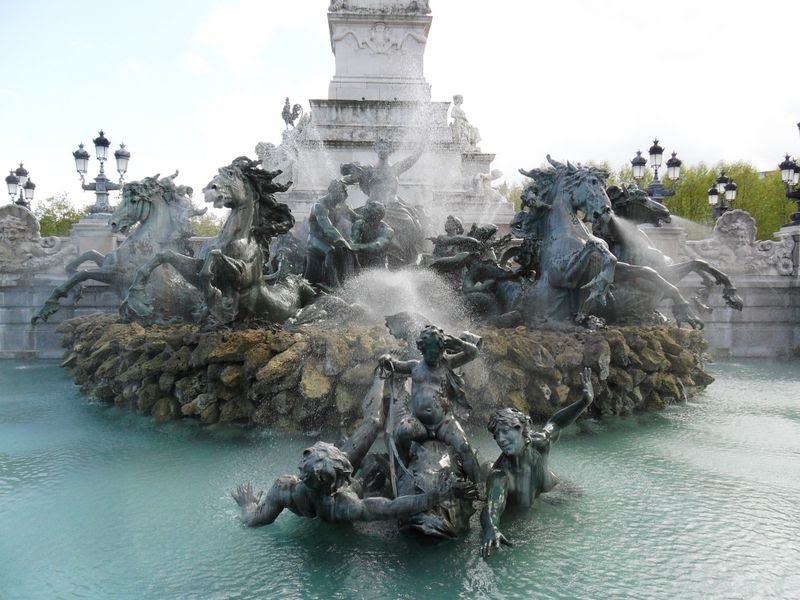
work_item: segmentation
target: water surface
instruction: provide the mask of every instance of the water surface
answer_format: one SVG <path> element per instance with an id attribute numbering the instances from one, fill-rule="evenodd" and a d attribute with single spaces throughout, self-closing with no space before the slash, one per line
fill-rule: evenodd
<path id="1" fill-rule="evenodd" d="M 517 545 L 486 561 L 480 559 L 478 526 L 457 542 L 430 543 L 399 534 L 393 524 L 337 526 L 284 514 L 271 526 L 251 531 L 240 526 L 229 492 L 240 481 L 252 479 L 263 488 L 279 474 L 295 472 L 301 451 L 315 439 L 227 426 L 204 427 L 185 422 L 156 425 L 150 419 L 86 401 L 54 362 L 0 362 L 0 598 L 202 598 L 225 599 L 270 598 L 800 598 L 800 393 L 799 362 L 719 363 L 712 367 L 718 381 L 692 402 L 654 415 L 604 421 L 571 428 L 552 452 L 553 469 L 570 483 L 543 497 L 532 510 L 506 516 L 501 527 Z M 498 455 L 488 434 L 475 440 L 484 458 Z"/>

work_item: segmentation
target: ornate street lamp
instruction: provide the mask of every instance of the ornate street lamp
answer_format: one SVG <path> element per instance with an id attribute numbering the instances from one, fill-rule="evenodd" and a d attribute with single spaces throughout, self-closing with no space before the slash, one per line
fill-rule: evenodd
<path id="1" fill-rule="evenodd" d="M 666 163 L 667 174 L 672 184 L 666 189 L 659 177 L 659 169 L 662 165 L 664 148 L 659 145 L 659 140 L 655 138 L 653 144 L 648 151 L 650 164 L 654 172 L 654 178 L 652 182 L 646 189 L 649 196 L 653 199 L 663 204 L 663 198 L 675 195 L 675 187 L 680 177 L 680 172 L 682 161 L 678 159 L 674 151 Z M 636 155 L 631 161 L 634 179 L 639 182 L 644 175 L 647 166 L 648 160 L 641 155 L 641 151 L 637 151 Z"/>
<path id="2" fill-rule="evenodd" d="M 721 217 L 729 208 L 733 208 L 736 199 L 738 186 L 733 180 L 725 175 L 724 171 L 721 171 L 714 184 L 708 190 L 708 201 L 712 209 L 715 219 Z"/>
<path id="3" fill-rule="evenodd" d="M 781 174 L 781 178 L 786 187 L 786 197 L 796 202 L 798 207 L 797 212 L 793 213 L 791 217 L 791 222 L 783 226 L 785 227 L 796 226 L 800 226 L 800 188 L 797 187 L 800 182 L 800 166 L 797 161 L 790 158 L 789 154 L 786 154 L 785 159 L 779 166 Z M 800 123 L 797 123 L 798 129 L 800 131 Z"/>
<path id="4" fill-rule="evenodd" d="M 9 175 L 5 179 L 8 191 L 12 201 L 18 205 L 29 209 L 31 200 L 33 200 L 34 192 L 36 185 L 30 180 L 28 171 L 24 167 L 22 162 L 16 170 L 9 171 Z"/>
<path id="5" fill-rule="evenodd" d="M 121 144 L 119 149 L 114 152 L 119 179 L 119 183 L 112 182 L 105 176 L 104 164 L 108 158 L 108 153 L 110 142 L 101 130 L 98 137 L 93 140 L 97 160 L 101 163 L 99 172 L 93 183 L 86 184 L 85 180 L 90 156 L 83 143 L 79 144 L 78 149 L 72 153 L 75 161 L 76 170 L 80 177 L 83 190 L 96 192 L 96 202 L 90 209 L 90 213 L 110 213 L 112 209 L 108 200 L 109 192 L 120 190 L 124 184 L 124 176 L 127 171 L 131 152 L 125 149 L 125 145 Z"/>

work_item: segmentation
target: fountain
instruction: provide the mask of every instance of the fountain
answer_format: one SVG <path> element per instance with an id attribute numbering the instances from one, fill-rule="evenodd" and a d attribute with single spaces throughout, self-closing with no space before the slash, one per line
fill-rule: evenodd
<path id="1" fill-rule="evenodd" d="M 540 587 L 559 597 L 596 595 L 598 587 L 655 595 L 758 590 L 763 581 L 743 587 L 728 580 L 732 568 L 788 575 L 779 592 L 794 591 L 791 532 L 750 507 L 754 494 L 772 488 L 769 504 L 785 522 L 798 486 L 783 488 L 784 471 L 754 464 L 760 453 L 766 466 L 797 439 L 755 419 L 756 429 L 738 422 L 750 402 L 728 405 L 733 387 L 745 387 L 732 370 L 724 394 L 703 391 L 714 379 L 706 372 L 701 313 L 720 300 L 728 314 L 745 306 L 730 278 L 707 260 L 740 277 L 744 264 L 763 275 L 796 279 L 797 247 L 791 239 L 757 244 L 749 216 L 730 210 L 707 241 L 686 245 L 685 261 L 673 264 L 635 224 L 641 220 L 659 229 L 670 214 L 634 188 L 606 188 L 602 170 L 549 159 L 550 167 L 521 171 L 530 180 L 517 215 L 493 195 L 491 161 L 476 145 L 481 139 L 454 96 L 453 122 L 443 138 L 441 106 L 433 104 L 420 66 L 430 19 L 427 1 L 332 0 L 328 13 L 337 68 L 328 101 L 312 101 L 312 114 L 285 100 L 286 131 L 281 146 L 258 144 L 260 163 L 241 156 L 219 170 L 204 191 L 207 200 L 232 210 L 221 232 L 194 255 L 178 246 L 130 254 L 171 231 L 185 247 L 188 193 L 159 176 L 130 184 L 112 221 L 118 230 L 142 222 L 116 252 L 96 257 L 100 267 L 59 284 L 33 321 L 53 315 L 70 287 L 90 278 L 111 283 L 122 301 L 121 315 L 89 315 L 61 322 L 66 367 L 83 393 L 99 404 L 70 403 L 56 435 L 37 435 L 57 450 L 34 448 L 30 439 L 0 449 L 0 489 L 37 514 L 57 513 L 47 501 L 80 472 L 97 478 L 81 482 L 69 516 L 92 515 L 38 528 L 31 552 L 19 541 L 23 512 L 0 498 L 0 525 L 21 553 L 7 589 L 23 597 L 58 591 L 110 595 L 227 595 L 231 585 L 250 594 L 307 597 L 395 594 L 402 585 L 413 595 L 531 594 Z M 68 563 L 53 576 L 43 566 L 64 540 L 36 545 L 63 530 L 85 562 L 101 551 L 112 577 Z M 391 520 L 401 531 L 460 541 L 447 547 L 417 544 L 380 525 L 329 528 L 280 515 L 283 510 L 333 523 Z M 109 442 L 97 447 L 90 434 L 68 432 L 78 410 L 109 427 Z M 599 437 L 564 431 L 577 420 L 583 433 L 645 428 L 617 449 Z M 143 529 L 118 530 L 143 516 L 176 539 L 145 543 Z M 566 464 L 557 464 L 564 481 L 549 469 L 551 446 L 564 436 Z M 503 574 L 481 561 L 515 542 Z M 793 396 L 781 401 L 778 387 L 771 390 L 769 414 L 789 415 Z M 292 237 L 295 216 L 307 217 L 308 246 Z M 352 138 L 356 106 L 373 137 Z M 592 563 L 615 577 L 582 576 L 587 547 Z M 247 526 L 273 525 L 260 538 L 232 525 L 237 519 Z M 168 207 L 182 211 L 181 227 L 160 221 Z M 30 470 L 12 455 L 20 447 L 34 449 Z M 746 502 L 728 518 L 731 485 Z M 446 233 L 426 239 L 425 214 Z M 243 478 L 276 479 L 265 494 Z M 700 392 L 706 400 L 700 418 L 688 400 Z M 773 546 L 780 548 L 769 560 L 747 549 Z M 566 561 L 570 587 L 551 575 Z M 117 479 L 127 469 L 144 474 L 137 483 Z M 687 558 L 704 557 L 702 572 L 693 573 Z M 46 414 L 37 389 L 27 402 Z M 146 564 L 147 574 L 127 575 L 131 564 Z M 689 270 L 690 285 L 693 295 L 676 286 Z M 296 456 L 301 457 L 297 474 L 284 474 Z M 127 269 L 112 281 L 109 275 L 121 261 Z M 25 380 L 23 363 L 8 381 Z M 677 323 L 663 317 L 665 299 Z M 468 528 L 478 507 L 481 527 Z M 386 448 L 370 453 L 382 434 Z M 674 581 L 675 572 L 688 573 L 688 582 Z M 734 531 L 746 542 L 729 546 Z M 403 159 L 387 160 L 397 146 Z M 242 553 L 242 539 L 257 550 Z M 102 411 L 100 403 L 126 410 Z M 643 576 L 651 560 L 659 568 Z"/>

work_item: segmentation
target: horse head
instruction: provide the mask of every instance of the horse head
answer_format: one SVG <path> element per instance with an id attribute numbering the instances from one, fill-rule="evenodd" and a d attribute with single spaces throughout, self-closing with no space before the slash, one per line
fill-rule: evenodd
<path id="1" fill-rule="evenodd" d="M 159 174 L 137 181 L 133 181 L 125 184 L 122 191 L 121 202 L 112 215 L 109 222 L 113 232 L 127 234 L 134 225 L 144 222 L 149 218 L 153 203 L 156 199 L 163 200 L 163 190 L 159 180 Z"/>
<path id="2" fill-rule="evenodd" d="M 639 224 L 650 223 L 657 227 L 663 222 L 671 223 L 671 215 L 668 209 L 662 204 L 650 198 L 646 191 L 642 190 L 635 185 L 629 186 L 619 186 L 613 185 L 608 188 L 607 192 L 612 204 L 614 212 L 619 216 Z"/>
<path id="3" fill-rule="evenodd" d="M 575 165 L 569 162 L 565 164 L 555 161 L 547 154 L 547 159 L 552 168 L 534 169 L 527 171 L 520 169 L 520 173 L 535 180 L 523 190 L 522 198 L 523 204 L 531 210 L 553 207 L 556 203 L 568 201 L 570 211 L 575 212 L 579 210 L 583 213 L 585 220 L 590 221 L 611 210 L 611 203 L 606 193 L 604 186 L 608 173 L 602 169 L 593 166 Z"/>
<path id="4" fill-rule="evenodd" d="M 243 170 L 250 164 L 257 165 L 259 161 L 251 161 L 245 157 L 239 157 L 230 164 L 218 169 L 217 175 L 213 177 L 203 190 L 205 201 L 212 204 L 216 208 L 229 208 L 235 210 L 253 204 L 254 198 L 252 187 L 247 182 Z"/>

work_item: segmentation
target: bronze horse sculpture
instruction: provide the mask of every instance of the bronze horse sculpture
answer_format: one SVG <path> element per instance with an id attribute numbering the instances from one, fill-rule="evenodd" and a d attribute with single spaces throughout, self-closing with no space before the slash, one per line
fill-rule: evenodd
<path id="1" fill-rule="evenodd" d="M 642 191 L 636 184 L 619 186 L 615 185 L 609 186 L 606 191 L 612 204 L 613 213 L 617 216 L 639 224 L 650 224 L 656 227 L 660 227 L 662 223 L 671 223 L 671 214 L 667 207 L 653 199 L 643 189 Z"/>
<path id="2" fill-rule="evenodd" d="M 282 171 L 267 171 L 259 168 L 260 162 L 241 157 L 221 168 L 204 190 L 205 199 L 216 207 L 226 207 L 231 211 L 220 232 L 202 246 L 195 257 L 171 250 L 160 252 L 138 270 L 121 309 L 123 314 L 135 318 L 148 318 L 152 313 L 151 303 L 144 286 L 153 272 L 163 265 L 172 265 L 185 280 L 200 291 L 205 302 L 204 309 L 195 314 L 196 321 L 211 316 L 222 324 L 254 318 L 280 323 L 295 316 L 301 307 L 314 297 L 315 291 L 300 277 L 289 275 L 271 286 L 263 278 L 263 267 L 270 240 L 277 235 L 286 233 L 294 226 L 294 219 L 288 206 L 275 200 L 273 193 L 286 191 L 292 182 L 283 185 L 272 182 Z"/>
<path id="3" fill-rule="evenodd" d="M 637 223 L 651 223 L 669 219 L 669 211 L 662 205 L 648 198 L 646 193 L 636 188 L 610 186 L 609 195 L 613 200 L 613 209 L 594 216 L 592 226 L 593 233 L 605 241 L 614 255 L 620 260 L 633 264 L 651 267 L 669 282 L 676 284 L 690 273 L 696 273 L 701 279 L 704 285 L 692 300 L 702 312 L 712 312 L 706 303 L 709 295 L 715 285 L 722 287 L 722 296 L 729 307 L 741 311 L 743 307 L 743 301 L 738 295 L 735 287 L 727 275 L 703 260 L 693 259 L 676 263 L 668 256 L 654 247 L 647 234 L 637 227 Z M 617 208 L 620 203 L 624 205 L 623 210 L 636 205 L 636 210 L 624 212 L 630 217 L 626 218 L 617 212 Z"/>
<path id="4" fill-rule="evenodd" d="M 519 171 L 533 180 L 522 192 L 523 210 L 513 219 L 512 232 L 527 239 L 529 247 L 535 249 L 536 280 L 521 290 L 513 280 L 498 285 L 499 295 L 508 295 L 513 299 L 509 303 L 521 312 L 526 322 L 547 318 L 561 320 L 574 319 L 581 321 L 590 316 L 600 317 L 616 323 L 651 319 L 663 297 L 671 299 L 673 315 L 678 322 L 686 322 L 695 327 L 702 327 L 702 323 L 692 312 L 679 290 L 651 268 L 620 261 L 611 251 L 607 243 L 592 233 L 585 222 L 611 211 L 611 204 L 604 187 L 606 172 L 596 167 L 558 163 L 547 156 L 551 168 Z M 632 309 L 631 297 L 636 299 L 636 310 Z"/>
<path id="5" fill-rule="evenodd" d="M 159 179 L 159 175 L 128 183 L 124 186 L 120 203 L 110 218 L 111 231 L 129 235 L 119 247 L 105 255 L 93 250 L 84 253 L 66 267 L 71 276 L 62 285 L 58 286 L 32 320 L 33 325 L 38 321 L 46 322 L 59 308 L 59 300 L 65 297 L 77 286 L 76 300 L 79 296 L 82 282 L 93 280 L 107 284 L 122 298 L 133 280 L 137 269 L 159 251 L 168 250 L 184 253 L 190 252 L 189 241 L 192 231 L 190 219 L 205 213 L 207 209 L 197 210 L 191 202 L 192 188 L 174 185 L 177 172 L 171 176 Z M 186 316 L 200 301 L 199 294 L 178 283 L 178 274 L 170 269 L 164 271 L 151 285 L 151 292 L 160 299 L 154 309 L 162 316 Z M 76 271 L 83 262 L 94 262 L 97 268 Z M 165 296 L 158 292 L 167 285 L 173 293 Z"/>

